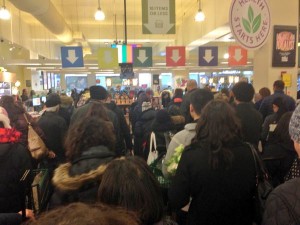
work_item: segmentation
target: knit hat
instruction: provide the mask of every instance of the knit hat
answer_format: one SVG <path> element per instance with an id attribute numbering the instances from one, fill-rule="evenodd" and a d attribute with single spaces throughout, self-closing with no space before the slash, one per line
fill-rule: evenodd
<path id="1" fill-rule="evenodd" d="M 156 121 L 160 123 L 164 123 L 172 121 L 171 120 L 171 118 L 169 114 L 166 110 L 159 110 L 156 115 Z"/>
<path id="2" fill-rule="evenodd" d="M 47 97 L 46 99 L 46 103 L 45 104 L 47 108 L 53 107 L 59 105 L 61 103 L 60 96 L 58 94 L 54 93 L 50 93 Z"/>
<path id="3" fill-rule="evenodd" d="M 106 100 L 108 96 L 107 90 L 104 87 L 100 86 L 96 86 L 94 85 L 89 88 L 90 91 L 90 95 L 91 99 L 100 100 Z"/>
<path id="4" fill-rule="evenodd" d="M 300 143 L 300 106 L 299 104 L 293 113 L 289 124 L 289 133 L 291 137 L 291 139 L 299 143 Z"/>
<path id="5" fill-rule="evenodd" d="M 142 105 L 142 112 L 147 110 L 151 108 L 152 107 L 151 102 L 143 102 Z"/>

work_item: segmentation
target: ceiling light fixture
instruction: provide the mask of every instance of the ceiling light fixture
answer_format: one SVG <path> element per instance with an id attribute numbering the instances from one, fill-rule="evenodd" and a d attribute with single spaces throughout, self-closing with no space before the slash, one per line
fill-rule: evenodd
<path id="1" fill-rule="evenodd" d="M 197 14 L 195 16 L 195 21 L 197 22 L 201 22 L 205 20 L 205 14 L 202 12 L 201 7 L 201 0 L 198 0 L 199 5 Z"/>
<path id="2" fill-rule="evenodd" d="M 11 14 L 10 13 L 7 9 L 5 5 L 5 0 L 3 0 L 3 4 L 1 8 L 0 9 L 0 19 L 5 20 L 9 20 L 11 18 Z"/>
<path id="3" fill-rule="evenodd" d="M 98 8 L 94 16 L 95 16 L 95 20 L 102 21 L 105 19 L 105 15 L 103 11 L 101 10 L 100 1 L 101 0 L 98 0 Z"/>

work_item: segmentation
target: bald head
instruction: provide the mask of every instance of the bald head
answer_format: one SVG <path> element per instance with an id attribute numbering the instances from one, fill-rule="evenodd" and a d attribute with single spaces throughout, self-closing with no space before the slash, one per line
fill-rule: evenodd
<path id="1" fill-rule="evenodd" d="M 187 86 L 187 91 L 190 91 L 196 88 L 197 88 L 197 84 L 196 80 L 192 79 L 190 79 L 189 81 L 188 79 Z"/>

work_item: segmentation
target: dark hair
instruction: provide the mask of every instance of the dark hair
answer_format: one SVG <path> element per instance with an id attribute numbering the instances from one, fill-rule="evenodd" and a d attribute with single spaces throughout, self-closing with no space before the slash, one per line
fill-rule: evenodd
<path id="1" fill-rule="evenodd" d="M 142 105 L 143 102 L 150 102 L 150 98 L 148 97 L 146 93 L 141 93 L 138 98 L 137 100 L 139 105 Z"/>
<path id="2" fill-rule="evenodd" d="M 271 92 L 269 88 L 265 87 L 264 87 L 259 90 L 259 94 L 260 94 L 262 98 L 264 98 L 271 95 Z"/>
<path id="3" fill-rule="evenodd" d="M 286 105 L 284 101 L 281 97 L 277 97 L 273 100 L 272 104 L 277 106 L 278 107 L 278 111 L 274 114 L 276 115 L 275 117 L 275 121 L 278 122 L 283 114 L 287 112 L 288 110 Z"/>
<path id="4" fill-rule="evenodd" d="M 103 175 L 98 191 L 98 198 L 100 202 L 110 205 L 123 207 L 129 210 L 136 212 L 144 225 L 151 225 L 161 220 L 163 216 L 163 203 L 162 194 L 158 182 L 149 168 L 149 167 L 143 159 L 139 157 L 122 157 L 122 158 L 113 160 L 107 167 Z"/>
<path id="5" fill-rule="evenodd" d="M 69 161 L 73 160 L 77 157 L 81 155 L 81 153 L 85 151 L 94 146 L 103 145 L 109 149 L 113 151 L 114 149 L 116 139 L 115 135 L 113 131 L 113 127 L 112 123 L 96 117 L 92 116 L 79 121 L 69 128 L 65 142 L 66 156 Z"/>
<path id="6" fill-rule="evenodd" d="M 283 90 L 285 85 L 285 83 L 281 80 L 276 80 L 273 84 L 273 88 L 276 90 Z"/>
<path id="7" fill-rule="evenodd" d="M 101 102 L 91 102 L 90 105 L 89 109 L 86 115 L 86 117 L 94 116 L 102 119 L 106 121 L 109 121 L 108 114 L 107 116 L 107 111 L 103 103 Z M 83 119 L 85 119 L 84 117 Z"/>
<path id="8" fill-rule="evenodd" d="M 229 99 L 230 96 L 229 89 L 227 88 L 222 88 L 220 92 L 222 93 L 220 94 L 225 94 Z"/>
<path id="9" fill-rule="evenodd" d="M 161 99 L 163 107 L 166 108 L 170 102 L 171 100 L 170 92 L 165 90 L 161 93 Z"/>
<path id="10" fill-rule="evenodd" d="M 190 98 L 190 102 L 192 105 L 196 113 L 199 115 L 201 114 L 201 111 L 204 107 L 209 101 L 213 100 L 213 94 L 209 91 L 205 89 L 195 89 L 191 94 Z"/>
<path id="11" fill-rule="evenodd" d="M 238 137 L 239 139 L 241 136 L 241 127 L 240 122 L 235 113 L 233 109 L 227 102 L 220 100 L 213 100 L 206 105 L 203 110 L 197 124 L 196 130 L 196 134 L 193 142 L 205 142 L 208 146 L 210 156 L 209 159 L 209 163 L 213 169 L 217 169 L 219 166 L 221 160 L 226 169 L 230 166 L 233 159 L 233 155 L 230 149 L 226 149 L 226 143 Z"/>
<path id="12" fill-rule="evenodd" d="M 183 90 L 180 88 L 176 88 L 174 92 L 173 100 L 175 98 L 183 98 Z"/>
<path id="13" fill-rule="evenodd" d="M 250 102 L 253 98 L 255 92 L 253 86 L 250 84 L 244 81 L 240 81 L 233 86 L 232 91 L 234 95 L 235 99 L 241 102 Z"/>
<path id="14" fill-rule="evenodd" d="M 135 213 L 129 211 L 121 208 L 113 207 L 108 206 L 100 204 L 90 205 L 78 202 L 76 203 L 72 203 L 66 206 L 59 207 L 55 209 L 45 213 L 39 216 L 36 221 L 30 222 L 26 224 L 35 225 L 55 225 L 59 224 L 70 225 L 139 225 L 139 221 Z"/>
<path id="15" fill-rule="evenodd" d="M 25 113 L 25 109 L 20 105 L 16 103 L 15 102 L 13 96 L 9 96 L 5 95 L 6 96 L 2 96 L 0 100 L 0 106 L 2 107 L 6 110 L 11 123 L 14 124 L 18 119 L 20 114 L 24 114 Z"/>

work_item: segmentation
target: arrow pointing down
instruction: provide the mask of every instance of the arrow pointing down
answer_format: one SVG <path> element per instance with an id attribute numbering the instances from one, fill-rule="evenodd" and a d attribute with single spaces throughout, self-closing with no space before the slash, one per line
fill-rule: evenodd
<path id="1" fill-rule="evenodd" d="M 68 57 L 66 59 L 72 64 L 73 64 L 77 61 L 78 57 L 76 57 L 76 53 L 75 50 L 68 50 Z"/>
<path id="2" fill-rule="evenodd" d="M 148 58 L 146 55 L 146 50 L 139 50 L 139 56 L 136 58 L 143 64 Z"/>
<path id="3" fill-rule="evenodd" d="M 178 49 L 174 49 L 173 48 L 172 53 L 171 59 L 176 63 L 180 60 L 181 56 L 179 56 L 179 50 Z"/>
<path id="4" fill-rule="evenodd" d="M 212 50 L 210 49 L 206 49 L 205 52 L 205 56 L 202 58 L 208 63 L 212 62 L 210 61 L 215 57 L 213 56 L 212 55 Z"/>
<path id="5" fill-rule="evenodd" d="M 104 60 L 106 64 L 108 64 L 112 62 L 112 58 L 111 51 L 105 51 L 104 54 Z"/>
<path id="6" fill-rule="evenodd" d="M 241 52 L 241 49 L 235 49 L 234 59 L 238 62 L 243 58 L 243 56 Z"/>

